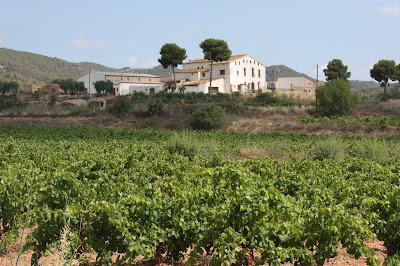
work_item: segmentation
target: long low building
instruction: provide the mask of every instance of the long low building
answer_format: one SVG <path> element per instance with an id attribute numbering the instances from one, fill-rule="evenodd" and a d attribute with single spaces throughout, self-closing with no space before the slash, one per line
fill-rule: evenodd
<path id="1" fill-rule="evenodd" d="M 131 94 L 134 92 L 144 92 L 148 94 L 152 94 L 161 91 L 164 83 L 160 81 L 160 77 L 158 76 L 147 74 L 128 73 L 108 72 L 92 72 L 78 79 L 78 81 L 84 82 L 88 94 L 97 94 L 94 84 L 97 81 L 105 81 L 109 80 L 113 82 L 113 95 L 126 95 Z"/>

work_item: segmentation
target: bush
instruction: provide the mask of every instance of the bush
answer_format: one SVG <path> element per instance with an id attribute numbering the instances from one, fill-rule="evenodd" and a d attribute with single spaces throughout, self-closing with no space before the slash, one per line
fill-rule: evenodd
<path id="1" fill-rule="evenodd" d="M 312 155 L 313 159 L 319 160 L 328 159 L 332 159 L 339 160 L 343 158 L 345 153 L 345 148 L 343 143 L 339 140 L 334 138 L 329 138 L 331 139 L 326 139 L 318 141 L 312 149 Z"/>
<path id="2" fill-rule="evenodd" d="M 327 116 L 327 117 L 348 115 L 352 109 L 358 108 L 359 100 L 357 94 L 352 94 L 349 82 L 346 80 L 340 79 L 338 80 L 333 80 L 328 82 L 323 86 L 319 87 L 316 92 L 317 104 L 316 111 L 319 116 Z"/>
<path id="3" fill-rule="evenodd" d="M 148 111 L 150 115 L 157 115 L 161 113 L 163 108 L 163 103 L 161 99 L 154 99 L 149 103 L 148 107 Z"/>
<path id="4" fill-rule="evenodd" d="M 193 114 L 193 120 L 192 124 L 193 128 L 203 130 L 210 130 L 215 129 L 222 125 L 223 122 L 225 118 L 225 111 L 220 107 L 214 104 L 205 104 L 198 108 Z"/>
<path id="5" fill-rule="evenodd" d="M 129 113 L 131 108 L 131 104 L 126 97 L 122 97 L 121 96 L 117 97 L 114 103 L 106 106 L 106 110 L 110 113 L 114 114 L 115 115 L 124 115 Z"/>
<path id="6" fill-rule="evenodd" d="M 172 138 L 168 141 L 166 148 L 171 154 L 176 153 L 189 158 L 191 160 L 193 160 L 195 156 L 199 154 L 200 150 L 200 146 L 198 142 L 191 135 L 187 133 L 183 133 L 181 134 L 174 134 Z"/>
<path id="7" fill-rule="evenodd" d="M 377 161 L 381 160 L 386 159 L 389 157 L 389 152 L 390 148 L 386 145 L 375 140 L 364 140 L 354 145 L 352 155 L 356 157 Z"/>

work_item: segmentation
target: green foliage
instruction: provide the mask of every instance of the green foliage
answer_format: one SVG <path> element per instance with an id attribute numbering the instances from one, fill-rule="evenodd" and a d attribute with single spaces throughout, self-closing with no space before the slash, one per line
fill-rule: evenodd
<path id="1" fill-rule="evenodd" d="M 17 93 L 19 86 L 19 84 L 15 81 L 5 82 L 7 81 L 1 81 L 0 79 L 0 89 L 1 95 L 4 95 L 11 92 Z"/>
<path id="2" fill-rule="evenodd" d="M 312 152 L 312 157 L 317 160 L 329 159 L 340 160 L 344 158 L 345 151 L 344 144 L 339 140 L 341 139 L 332 138 L 328 138 L 330 139 L 321 140 L 316 143 L 315 144 L 312 149 L 311 154 Z"/>
<path id="3" fill-rule="evenodd" d="M 193 119 L 192 124 L 193 128 L 203 130 L 210 130 L 215 129 L 222 125 L 224 121 L 225 117 L 225 111 L 220 107 L 214 104 L 205 104 L 198 108 L 193 114 Z"/>
<path id="4" fill-rule="evenodd" d="M 287 106 L 302 105 L 283 97 L 280 97 L 274 94 L 269 92 L 264 92 L 266 93 L 261 93 L 257 94 L 257 96 L 246 103 L 246 105 L 259 106 Z"/>
<path id="5" fill-rule="evenodd" d="M 399 259 L 400 183 L 398 157 L 388 159 L 378 163 L 365 159 L 322 160 L 294 159 L 283 161 L 272 158 L 250 158 L 246 160 L 231 160 L 217 155 L 209 159 L 201 155 L 201 145 L 214 140 L 224 153 L 240 144 L 285 143 L 298 143 L 293 151 L 324 139 L 305 135 L 283 134 L 250 134 L 189 131 L 182 132 L 74 127 L 2 126 L 0 128 L 0 211 L 1 247 L 14 242 L 20 230 L 27 227 L 32 228 L 27 237 L 26 249 L 33 248 L 33 263 L 59 243 L 64 229 L 68 223 L 71 253 L 84 247 L 97 255 L 97 264 L 111 263 L 113 256 L 120 256 L 116 264 L 134 264 L 139 258 L 147 264 L 177 264 L 190 247 L 189 261 L 194 264 L 199 263 L 205 251 L 211 256 L 210 265 L 252 264 L 251 254 L 256 250 L 259 254 L 258 264 L 279 265 L 295 261 L 303 265 L 321 265 L 334 255 L 340 242 L 355 258 L 365 256 L 369 265 L 379 265 L 380 261 L 374 255 L 374 251 L 364 244 L 364 240 L 376 237 L 384 242 L 388 250 L 386 265 L 398 265 Z M 346 137 L 336 139 L 353 146 L 359 139 Z M 182 139 L 185 147 L 174 145 Z M 192 142 L 199 146 L 190 148 Z"/>
<path id="6" fill-rule="evenodd" d="M 57 96 L 55 94 L 51 94 L 49 104 L 50 105 L 52 106 L 55 105 L 55 104 L 57 100 Z"/>
<path id="7" fill-rule="evenodd" d="M 109 80 L 105 81 L 101 80 L 93 83 L 95 87 L 97 93 L 100 94 L 109 94 L 113 92 L 113 85 L 112 81 Z"/>
<path id="8" fill-rule="evenodd" d="M 386 93 L 389 80 L 396 80 L 398 71 L 396 67 L 395 62 L 394 60 L 380 60 L 378 63 L 374 64 L 373 68 L 370 70 L 370 74 L 372 78 L 381 83 L 381 86 L 384 87 L 384 94 L 386 97 Z"/>
<path id="9" fill-rule="evenodd" d="M 187 157 L 191 160 L 193 160 L 196 155 L 200 154 L 200 145 L 193 137 L 190 133 L 185 133 L 187 134 L 176 134 L 171 137 L 168 141 L 166 145 L 166 149 L 171 153 L 176 153 L 183 156 Z"/>
<path id="10" fill-rule="evenodd" d="M 316 110 L 319 116 L 324 116 L 331 117 L 341 115 L 348 115 L 350 111 L 358 106 L 359 101 L 357 95 L 351 93 L 351 90 L 348 81 L 341 79 L 337 80 L 333 80 L 328 82 L 323 86 L 319 87 L 316 92 L 317 104 Z"/>
<path id="11" fill-rule="evenodd" d="M 168 81 L 164 83 L 163 87 L 163 91 L 165 92 L 169 92 L 173 93 L 176 89 L 176 83 L 173 81 Z"/>
<path id="12" fill-rule="evenodd" d="M 161 65 L 165 68 L 171 67 L 172 70 L 182 63 L 187 57 L 185 49 L 178 46 L 177 44 L 173 43 L 167 43 L 162 46 L 160 53 L 162 58 L 158 59 L 158 60 Z"/>
<path id="13" fill-rule="evenodd" d="M 213 39 L 212 37 L 201 42 L 200 46 L 203 50 L 204 55 L 204 59 L 207 59 L 213 61 L 226 61 L 230 59 L 231 55 L 231 51 L 228 47 L 228 44 L 223 40 Z"/>
<path id="14" fill-rule="evenodd" d="M 5 96 L 1 96 L 0 99 L 0 111 L 1 111 L 12 108 L 25 106 L 24 105 L 24 103 L 20 100 L 16 94 L 10 94 L 12 95 Z"/>
<path id="15" fill-rule="evenodd" d="M 386 159 L 389 157 L 389 153 L 390 149 L 389 146 L 385 145 L 385 143 L 382 143 L 375 140 L 365 140 L 357 143 L 352 147 L 352 155 L 355 157 L 372 160 L 375 161 Z"/>
<path id="16" fill-rule="evenodd" d="M 111 104 L 107 104 L 106 109 L 106 111 L 112 114 L 121 116 L 129 113 L 131 109 L 131 103 L 128 99 L 128 98 L 123 96 L 119 96 L 115 98 L 115 99 Z"/>
<path id="17" fill-rule="evenodd" d="M 226 61 L 230 59 L 231 55 L 231 50 L 230 50 L 226 41 L 217 39 L 209 38 L 200 43 L 200 48 L 202 48 L 204 56 L 204 59 L 207 59 L 211 61 L 210 68 L 210 76 L 209 83 L 210 81 L 209 89 L 213 88 L 212 87 L 212 82 L 213 62 L 215 62 Z"/>
<path id="18" fill-rule="evenodd" d="M 162 112 L 163 108 L 163 103 L 161 99 L 155 99 L 151 100 L 148 106 L 148 111 L 150 115 L 158 115 Z"/>
<path id="19" fill-rule="evenodd" d="M 328 63 L 327 67 L 328 68 L 323 70 L 327 80 L 328 81 L 340 79 L 344 79 L 346 80 L 350 78 L 351 74 L 351 72 L 347 72 L 348 67 L 344 65 L 340 59 L 334 59 Z"/>
<path id="20" fill-rule="evenodd" d="M 313 117 L 299 116 L 298 119 L 303 123 L 309 124 L 314 123 L 335 123 L 342 124 L 346 123 L 353 124 L 358 123 L 369 124 L 382 125 L 380 126 L 391 125 L 400 125 L 400 117 L 394 116 L 390 116 L 374 117 L 370 116 L 358 117 L 330 117 L 332 118 L 326 117 Z"/>

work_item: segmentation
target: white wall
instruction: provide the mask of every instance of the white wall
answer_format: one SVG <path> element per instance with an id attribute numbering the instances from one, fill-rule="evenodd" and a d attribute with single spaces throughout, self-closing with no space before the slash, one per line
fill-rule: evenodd
<path id="1" fill-rule="evenodd" d="M 104 80 L 105 82 L 105 75 L 100 73 L 95 72 L 91 72 L 90 75 L 90 79 L 89 78 L 89 74 L 86 75 L 78 79 L 79 82 L 84 82 L 85 87 L 87 90 L 88 94 L 97 94 L 97 92 L 93 84 L 93 83 L 97 81 Z M 90 84 L 89 85 L 89 80 L 90 80 Z"/>
<path id="2" fill-rule="evenodd" d="M 276 90 L 289 91 L 290 91 L 292 87 L 299 87 L 304 88 L 305 80 L 303 77 L 293 77 L 289 78 L 278 78 L 277 87 L 276 85 Z"/>
<path id="3" fill-rule="evenodd" d="M 254 83 L 254 90 L 263 89 L 267 89 L 265 66 L 262 63 L 248 55 L 234 61 L 227 63 L 223 63 L 213 62 L 212 76 L 213 80 L 219 78 L 224 79 L 224 82 L 218 86 L 221 93 L 231 93 L 231 87 L 233 92 L 246 92 L 251 89 L 251 84 Z M 198 63 L 183 64 L 183 69 L 186 70 L 193 69 L 210 68 L 210 62 L 200 62 Z M 199 80 L 208 80 L 211 74 L 207 71 L 205 77 L 203 77 L 201 72 L 198 77 Z M 192 81 L 196 80 L 194 74 L 193 76 L 181 75 L 180 77 L 184 80 L 188 79 Z M 221 75 L 221 70 L 225 70 L 225 74 Z M 244 75 L 244 68 L 246 68 L 246 75 Z M 254 77 L 252 74 L 252 69 L 254 69 Z M 213 82 L 212 86 L 217 87 Z"/>
<path id="4" fill-rule="evenodd" d="M 148 94 L 150 94 L 150 89 L 153 88 L 155 89 L 155 93 L 162 91 L 163 87 L 163 83 L 145 84 L 125 83 L 121 83 L 118 85 L 113 85 L 116 90 L 116 95 L 120 96 L 123 95 L 127 95 L 132 94 L 135 92 L 142 92 Z"/>
<path id="5" fill-rule="evenodd" d="M 266 77 L 265 66 L 260 62 L 256 60 L 250 56 L 245 56 L 241 58 L 230 63 L 230 85 L 232 85 L 232 89 L 235 93 L 235 91 L 239 91 L 239 87 L 251 89 L 251 86 L 243 86 L 243 84 L 248 85 L 254 83 L 254 90 L 262 89 L 266 89 L 267 85 L 266 81 Z M 244 68 L 246 68 L 246 77 L 244 74 Z M 252 69 L 254 69 L 254 78 L 252 73 Z M 260 70 L 260 76 L 258 75 Z"/>
<path id="6" fill-rule="evenodd" d="M 201 75 L 201 73 L 197 72 L 195 73 L 176 73 L 175 76 L 177 81 L 181 80 L 185 81 L 187 80 L 192 81 L 196 81 L 200 79 Z M 172 75 L 172 81 L 173 79 L 173 73 Z M 206 75 L 207 77 L 207 74 Z"/>

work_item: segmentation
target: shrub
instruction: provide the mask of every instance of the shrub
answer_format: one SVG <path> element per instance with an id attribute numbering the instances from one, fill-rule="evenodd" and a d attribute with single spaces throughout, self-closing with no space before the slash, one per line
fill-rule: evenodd
<path id="1" fill-rule="evenodd" d="M 333 80 L 328 82 L 323 86 L 319 87 L 317 91 L 316 90 L 317 106 L 316 111 L 319 116 L 327 116 L 327 117 L 348 115 L 352 109 L 358 108 L 359 100 L 357 94 L 352 94 L 349 82 L 346 80 L 340 79 L 338 80 Z"/>
<path id="2" fill-rule="evenodd" d="M 120 96 L 118 97 L 117 97 L 113 104 L 108 105 L 106 106 L 106 110 L 110 113 L 114 114 L 115 115 L 124 115 L 129 113 L 131 108 L 131 104 L 126 97 L 122 97 Z"/>
<path id="3" fill-rule="evenodd" d="M 193 120 L 192 124 L 193 128 L 203 130 L 210 130 L 215 129 L 222 125 L 223 122 L 225 118 L 225 111 L 220 107 L 214 104 L 205 104 L 198 108 L 193 114 Z"/>
<path id="4" fill-rule="evenodd" d="M 389 155 L 389 147 L 383 143 L 381 143 L 375 140 L 366 140 L 358 142 L 356 145 L 354 145 L 352 154 L 353 156 L 365 159 L 374 160 L 374 161 L 386 159 Z"/>
<path id="5" fill-rule="evenodd" d="M 163 103 L 161 99 L 154 99 L 149 103 L 148 107 L 148 111 L 150 115 L 157 115 L 161 113 L 163 108 Z"/>
<path id="6" fill-rule="evenodd" d="M 312 149 L 312 155 L 313 159 L 319 160 L 328 159 L 332 159 L 339 160 L 343 158 L 345 153 L 345 149 L 344 145 L 339 139 L 333 138 L 328 138 L 330 139 L 326 139 L 318 141 Z"/>
<path id="7" fill-rule="evenodd" d="M 198 142 L 191 135 L 186 133 L 181 133 L 183 134 L 174 134 L 168 142 L 166 148 L 171 154 L 176 153 L 189 158 L 191 160 L 193 160 L 195 156 L 199 154 L 200 150 L 200 146 Z"/>

